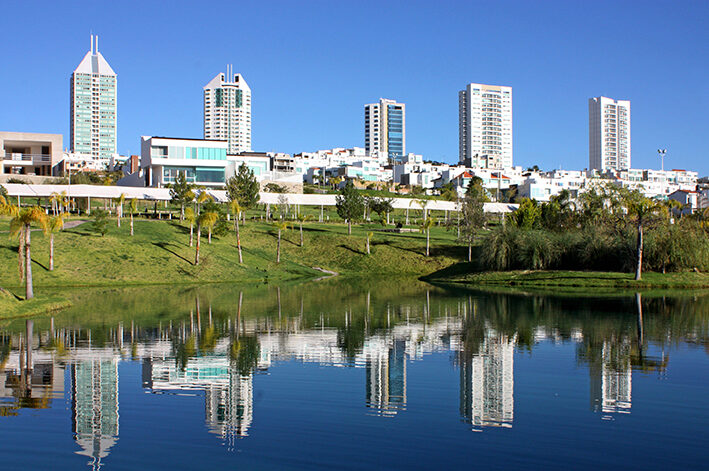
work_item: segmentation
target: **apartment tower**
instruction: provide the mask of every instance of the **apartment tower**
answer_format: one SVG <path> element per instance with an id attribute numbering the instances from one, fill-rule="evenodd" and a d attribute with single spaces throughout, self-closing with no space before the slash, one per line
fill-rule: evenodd
<path id="1" fill-rule="evenodd" d="M 390 160 L 397 160 L 405 156 L 405 104 L 391 100 L 381 98 L 378 103 L 365 105 L 364 111 L 365 137 L 365 150 L 368 154 L 372 152 L 383 152 L 387 154 Z"/>
<path id="2" fill-rule="evenodd" d="M 589 98 L 589 168 L 601 171 L 611 170 L 626 170 L 631 168 L 630 108 L 630 100 L 616 100 L 606 97 Z"/>
<path id="3" fill-rule="evenodd" d="M 459 92 L 459 162 L 464 165 L 475 168 L 504 168 L 513 166 L 512 99 L 512 88 L 507 86 L 499 86 L 471 83 Z"/>
<path id="4" fill-rule="evenodd" d="M 116 134 L 117 130 L 117 81 L 116 74 L 98 50 L 98 36 L 91 36 L 91 49 L 86 55 L 71 76 L 70 91 L 70 145 L 72 152 L 87 154 L 100 158 L 108 159 L 117 152 Z"/>
<path id="5" fill-rule="evenodd" d="M 241 74 L 234 74 L 232 68 L 228 65 L 226 74 L 221 73 L 214 77 L 204 88 L 204 139 L 211 140 L 224 140 L 228 142 L 227 154 L 232 154 L 251 151 L 251 90 Z"/>

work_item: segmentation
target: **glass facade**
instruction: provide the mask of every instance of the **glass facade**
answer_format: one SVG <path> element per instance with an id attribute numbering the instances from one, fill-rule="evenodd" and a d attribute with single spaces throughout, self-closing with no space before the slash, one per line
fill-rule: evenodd
<path id="1" fill-rule="evenodd" d="M 403 140 L 403 111 L 400 105 L 388 105 L 387 116 L 388 116 L 387 129 L 388 140 L 387 145 L 389 158 L 394 159 L 401 157 L 404 153 Z"/>
<path id="2" fill-rule="evenodd" d="M 188 182 L 193 183 L 225 183 L 225 172 L 223 168 L 189 167 L 165 166 L 163 168 L 163 183 L 166 184 L 174 183 L 178 174 L 183 174 Z"/>
<path id="3" fill-rule="evenodd" d="M 158 158 L 185 159 L 208 160 L 226 160 L 227 150 L 223 148 L 199 147 L 164 146 L 163 146 L 151 146 L 151 156 Z"/>

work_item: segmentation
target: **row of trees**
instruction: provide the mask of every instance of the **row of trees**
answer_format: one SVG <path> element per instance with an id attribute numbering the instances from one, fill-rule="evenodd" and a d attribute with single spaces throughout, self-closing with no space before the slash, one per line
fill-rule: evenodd
<path id="1" fill-rule="evenodd" d="M 634 271 L 636 280 L 641 280 L 643 269 L 651 269 L 664 272 L 689 268 L 709 268 L 709 242 L 701 216 L 681 216 L 679 203 L 672 200 L 660 201 L 646 197 L 638 191 L 612 186 L 599 186 L 582 194 L 573 202 L 569 191 L 564 191 L 542 204 L 530 199 L 523 199 L 518 210 L 508 215 L 503 226 L 489 232 L 481 249 L 482 268 L 503 269 L 515 268 L 530 269 L 560 268 Z"/>

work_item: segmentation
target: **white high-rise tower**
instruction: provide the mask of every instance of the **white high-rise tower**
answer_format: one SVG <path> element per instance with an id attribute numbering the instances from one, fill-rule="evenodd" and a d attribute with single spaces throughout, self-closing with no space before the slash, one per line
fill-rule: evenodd
<path id="1" fill-rule="evenodd" d="M 393 161 L 402 158 L 405 154 L 406 149 L 405 112 L 405 104 L 388 99 L 380 98 L 379 103 L 366 104 L 364 109 L 365 137 L 365 151 L 369 154 L 373 152 L 381 152 L 386 153 L 389 159 Z"/>
<path id="2" fill-rule="evenodd" d="M 98 36 L 92 36 L 90 49 L 72 75 L 70 86 L 70 146 L 72 151 L 104 159 L 108 159 L 117 152 L 116 134 L 117 130 L 117 81 L 116 74 L 98 50 Z"/>
<path id="3" fill-rule="evenodd" d="M 210 140 L 228 140 L 228 154 L 251 151 L 251 90 L 241 74 L 233 74 L 231 67 L 227 67 L 227 74 L 220 73 L 209 82 L 204 88 L 204 138 Z"/>
<path id="4" fill-rule="evenodd" d="M 616 100 L 601 96 L 589 99 L 589 168 L 603 171 L 611 169 L 616 170 L 630 170 L 631 162 L 630 111 L 630 100 Z"/>
<path id="5" fill-rule="evenodd" d="M 471 83 L 459 92 L 459 160 L 461 164 L 479 168 L 504 168 L 513 166 L 512 111 L 512 88 L 507 86 L 499 86 Z"/>

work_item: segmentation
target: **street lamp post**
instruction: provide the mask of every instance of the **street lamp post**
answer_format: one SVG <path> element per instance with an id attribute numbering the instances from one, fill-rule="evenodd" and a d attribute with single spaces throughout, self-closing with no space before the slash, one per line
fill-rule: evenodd
<path id="1" fill-rule="evenodd" d="M 664 159 L 667 152 L 667 149 L 658 149 L 658 154 L 661 159 L 661 168 L 664 173 Z"/>

